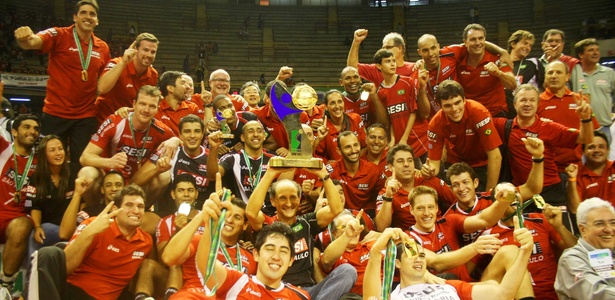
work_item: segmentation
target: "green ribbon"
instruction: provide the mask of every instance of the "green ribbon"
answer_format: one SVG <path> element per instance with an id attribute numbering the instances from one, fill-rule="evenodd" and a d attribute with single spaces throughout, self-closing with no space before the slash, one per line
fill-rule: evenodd
<path id="1" fill-rule="evenodd" d="M 385 256 L 385 260 L 383 268 L 383 272 L 384 274 L 382 284 L 381 299 L 386 300 L 390 299 L 392 285 L 395 269 L 395 261 L 397 253 L 397 249 L 393 240 L 389 239 Z"/>
<path id="2" fill-rule="evenodd" d="M 243 156 L 247 166 L 249 174 L 249 182 L 253 189 L 258 185 L 262 176 L 263 158 L 263 154 L 261 154 L 260 161 L 260 165 L 259 163 L 258 169 L 255 174 L 252 173 L 252 169 L 250 161 L 252 159 L 247 155 L 245 150 L 243 150 Z"/>
<path id="3" fill-rule="evenodd" d="M 76 45 L 78 49 L 80 61 L 82 66 L 83 71 L 87 71 L 88 68 L 90 63 L 92 50 L 93 43 L 92 42 L 92 37 L 90 36 L 87 55 L 84 60 L 83 50 L 82 49 L 80 40 L 77 33 L 76 27 L 74 27 L 73 30 L 73 34 Z"/>
<path id="4" fill-rule="evenodd" d="M 14 198 L 18 204 L 21 200 L 21 190 L 25 182 L 25 180 L 28 176 L 27 175 L 33 161 L 34 155 L 34 151 L 32 151 L 28 158 L 26 165 L 22 174 L 19 174 L 18 161 L 16 155 L 15 147 L 13 143 L 12 147 L 14 164 L 15 178 L 15 186 L 16 190 L 15 191 Z"/>
<path id="5" fill-rule="evenodd" d="M 210 251 L 208 255 L 208 259 L 204 282 L 207 282 L 213 273 L 215 278 L 214 266 L 217 260 L 217 253 L 221 243 L 220 236 L 226 217 L 226 209 L 222 209 L 221 214 L 217 222 L 210 218 L 211 244 Z M 230 201 L 231 193 L 229 189 L 223 189 L 223 194 L 221 200 L 222 202 L 226 201 Z M 216 277 L 216 284 L 212 290 L 208 294 L 209 297 L 215 295 L 217 289 L 218 283 Z"/>

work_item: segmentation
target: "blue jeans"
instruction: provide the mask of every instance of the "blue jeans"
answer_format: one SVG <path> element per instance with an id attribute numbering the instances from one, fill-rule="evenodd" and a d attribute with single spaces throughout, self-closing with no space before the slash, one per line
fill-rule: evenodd
<path id="1" fill-rule="evenodd" d="M 311 299 L 317 300 L 321 299 L 325 300 L 338 299 L 348 292 L 354 285 L 357 279 L 357 273 L 355 268 L 348 264 L 343 264 L 333 269 L 331 273 L 327 276 L 319 283 L 310 287 L 301 287 L 310 294 Z"/>

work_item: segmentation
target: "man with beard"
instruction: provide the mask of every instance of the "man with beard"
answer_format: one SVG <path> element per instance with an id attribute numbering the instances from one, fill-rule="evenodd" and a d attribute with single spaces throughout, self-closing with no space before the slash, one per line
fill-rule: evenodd
<path id="1" fill-rule="evenodd" d="M 367 128 L 366 133 L 366 147 L 362 151 L 361 158 L 378 165 L 378 172 L 383 173 L 388 177 L 392 174 L 387 165 L 386 159 L 388 150 L 388 136 L 384 125 L 379 123 L 374 123 Z"/>
<path id="2" fill-rule="evenodd" d="M 378 168 L 378 166 L 366 160 L 360 158 L 360 144 L 356 135 L 349 131 L 340 133 L 337 141 L 338 147 L 337 151 L 341 154 L 342 159 L 335 161 L 330 161 L 326 167 L 332 178 L 337 179 L 344 182 L 344 193 L 346 196 L 346 203 L 344 207 L 358 210 L 362 209 L 373 218 L 375 214 L 377 194 L 384 185 L 386 177 L 383 173 L 375 172 Z"/>
<path id="3" fill-rule="evenodd" d="M 174 71 L 168 71 L 163 73 L 160 79 L 159 88 L 164 98 L 159 104 L 158 111 L 156 115 L 156 119 L 160 120 L 172 130 L 176 137 L 179 135 L 179 123 L 181 118 L 190 114 L 194 114 L 198 116 L 202 119 L 204 115 L 200 114 L 198 106 L 191 101 L 185 101 L 189 97 L 188 93 L 191 88 L 184 77 L 185 73 Z"/>
<path id="4" fill-rule="evenodd" d="M 211 184 L 207 175 L 207 163 L 209 152 L 206 148 L 201 145 L 204 135 L 204 124 L 202 119 L 195 115 L 191 114 L 182 118 L 179 123 L 179 137 L 182 144 L 171 158 L 160 156 L 160 151 L 151 155 L 149 160 L 138 170 L 130 181 L 144 187 L 148 187 L 148 193 L 153 196 L 158 195 L 168 195 L 167 190 L 167 186 L 173 181 L 175 177 L 181 174 L 190 174 L 195 178 L 195 182 L 198 193 L 197 207 L 201 206 L 208 197 L 207 195 L 213 192 L 213 185 Z M 161 216 L 166 215 L 177 209 L 170 201 L 164 201 L 168 198 L 158 196 L 158 211 Z"/>
<path id="5" fill-rule="evenodd" d="M 107 64 L 98 83 L 98 92 L 99 96 L 96 100 L 96 115 L 99 124 L 103 122 L 109 115 L 113 114 L 119 109 L 123 107 L 130 107 L 139 89 L 144 85 L 150 85 L 155 86 L 158 81 L 158 73 L 152 66 L 155 60 L 159 43 L 158 39 L 153 34 L 147 33 L 140 33 L 131 46 L 125 50 L 123 56 L 114 58 Z"/>
<path id="6" fill-rule="evenodd" d="M 39 137 L 40 123 L 36 116 L 28 114 L 18 115 L 14 120 L 11 132 L 14 138 L 13 145 L 0 136 L 0 165 L 2 173 L 0 184 L 0 198 L 4 199 L 0 204 L 0 242 L 6 244 L 2 253 L 2 272 L 0 280 L 0 284 L 5 287 L 10 287 L 13 283 L 26 254 L 28 243 L 28 236 L 32 229 L 32 223 L 26 212 L 24 205 L 26 198 L 25 189 L 36 166 L 36 156 L 34 152 L 34 146 Z"/>
<path id="7" fill-rule="evenodd" d="M 99 7 L 96 0 L 82 0 L 76 4 L 73 16 L 74 25 L 67 27 L 54 27 L 34 34 L 29 26 L 21 27 L 15 30 L 15 36 L 17 43 L 22 49 L 31 50 L 38 50 L 43 53 L 49 53 L 49 64 L 47 70 L 49 77 L 44 105 L 41 130 L 44 135 L 54 134 L 61 137 L 70 150 L 70 164 L 71 172 L 76 173 L 80 167 L 79 157 L 86 147 L 91 136 L 96 130 L 97 125 L 95 104 L 98 79 L 110 57 L 108 45 L 102 40 L 94 35 L 93 31 L 98 25 L 98 17 Z"/>

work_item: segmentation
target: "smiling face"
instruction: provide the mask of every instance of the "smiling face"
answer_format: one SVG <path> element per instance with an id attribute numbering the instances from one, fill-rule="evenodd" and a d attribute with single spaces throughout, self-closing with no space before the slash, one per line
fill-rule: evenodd
<path id="1" fill-rule="evenodd" d="M 514 104 L 515 109 L 519 118 L 526 119 L 533 118 L 536 114 L 539 98 L 537 92 L 533 90 L 522 89 L 518 91 L 515 97 Z"/>
<path id="2" fill-rule="evenodd" d="M 186 81 L 186 85 L 187 89 L 185 95 L 187 100 L 191 99 L 194 93 L 194 83 L 192 78 L 188 75 L 182 75 L 182 78 Z"/>
<path id="3" fill-rule="evenodd" d="M 101 188 L 101 193 L 105 201 L 105 205 L 112 201 L 117 192 L 121 190 L 124 186 L 125 182 L 123 178 L 120 174 L 109 174 L 104 177 L 103 182 Z"/>
<path id="4" fill-rule="evenodd" d="M 607 142 L 603 137 L 599 136 L 594 136 L 593 142 L 585 146 L 584 155 L 588 162 L 594 165 L 599 166 L 604 165 L 607 161 L 609 149 L 609 146 Z"/>
<path id="5" fill-rule="evenodd" d="M 326 108 L 329 112 L 332 118 L 336 119 L 340 119 L 343 118 L 345 107 L 343 97 L 341 93 L 337 92 L 333 92 L 328 95 L 326 101 Z"/>
<path id="6" fill-rule="evenodd" d="M 446 100 L 442 99 L 441 102 L 441 107 L 448 119 L 454 122 L 460 122 L 464 114 L 465 104 L 466 100 L 461 96 L 456 96 Z"/>
<path id="7" fill-rule="evenodd" d="M 277 288 L 279 286 L 281 279 L 293 262 L 289 241 L 285 237 L 280 234 L 271 234 L 266 239 L 260 249 L 254 249 L 253 253 L 255 261 L 258 262 L 257 279 L 269 287 Z"/>
<path id="8" fill-rule="evenodd" d="M 232 211 L 227 212 L 227 217 L 225 221 L 224 226 L 221 232 L 222 236 L 233 240 L 238 239 L 241 234 L 247 229 L 248 224 L 245 218 L 245 209 L 242 208 L 236 205 L 232 205 Z"/>
<path id="9" fill-rule="evenodd" d="M 179 137 L 183 144 L 183 147 L 189 151 L 187 152 L 193 152 L 200 148 L 202 139 L 203 139 L 204 133 L 202 129 L 201 124 L 197 122 L 185 122 L 182 126 Z"/>
<path id="10" fill-rule="evenodd" d="M 346 67 L 341 75 L 340 84 L 348 94 L 353 95 L 359 93 L 361 86 L 362 81 L 357 70 L 351 67 Z"/>
<path id="11" fill-rule="evenodd" d="M 530 53 L 533 45 L 535 41 L 533 40 L 535 39 L 523 39 L 518 42 L 515 42 L 511 44 L 511 54 L 522 59 L 527 57 Z"/>
<path id="12" fill-rule="evenodd" d="M 415 171 L 413 157 L 409 151 L 400 150 L 394 153 L 393 160 L 393 165 L 396 179 L 405 182 L 411 181 L 414 177 Z"/>
<path id="13" fill-rule="evenodd" d="M 368 152 L 374 155 L 380 155 L 384 150 L 387 145 L 387 138 L 386 131 L 382 128 L 378 127 L 374 127 L 369 129 L 367 133 L 366 146 Z"/>
<path id="14" fill-rule="evenodd" d="M 591 210 L 587 215 L 587 222 L 584 224 L 579 224 L 579 229 L 584 240 L 597 249 L 611 249 L 615 248 L 615 215 L 607 207 L 601 207 Z"/>
<path id="15" fill-rule="evenodd" d="M 79 31 L 88 32 L 92 32 L 97 27 L 98 23 L 98 18 L 96 10 L 92 5 L 87 4 L 80 6 L 77 13 L 73 15 L 73 19 L 75 26 Z"/>
<path id="16" fill-rule="evenodd" d="M 215 103 L 214 108 L 217 112 L 218 113 L 223 114 L 221 113 L 228 109 L 232 111 L 232 113 L 230 117 L 226 118 L 227 124 L 234 124 L 237 120 L 235 108 L 233 104 L 230 99 L 231 98 L 225 97 L 221 99 L 218 99 Z"/>
<path id="17" fill-rule="evenodd" d="M 481 30 L 475 29 L 471 29 L 467 32 L 467 36 L 464 41 L 464 45 L 465 45 L 470 55 L 483 55 L 485 50 L 485 32 Z"/>
<path id="18" fill-rule="evenodd" d="M 247 101 L 250 107 L 257 108 L 260 100 L 260 89 L 259 89 L 255 86 L 247 86 L 243 91 L 243 96 L 246 101 Z"/>
<path id="19" fill-rule="evenodd" d="M 451 175 L 450 178 L 452 190 L 456 196 L 459 202 L 460 202 L 466 206 L 473 206 L 476 196 L 476 189 L 479 183 L 478 179 L 472 180 L 470 173 L 464 172 L 458 175 Z"/>
<path id="20" fill-rule="evenodd" d="M 116 215 L 115 219 L 118 225 L 118 226 L 129 229 L 133 230 L 137 228 L 141 225 L 144 213 L 145 208 L 145 204 L 144 200 L 141 196 L 137 195 L 126 195 L 123 199 L 121 207 L 124 210 L 117 215 Z"/>
<path id="21" fill-rule="evenodd" d="M 47 160 L 50 166 L 54 166 L 58 167 L 62 165 L 65 160 L 65 151 L 63 145 L 61 141 L 57 139 L 52 139 L 47 142 L 45 151 Z"/>
<path id="22" fill-rule="evenodd" d="M 585 46 L 583 53 L 580 54 L 580 59 L 584 65 L 591 65 L 599 63 L 600 59 L 600 53 L 599 46 L 597 45 L 590 45 L 586 47 Z"/>
<path id="23" fill-rule="evenodd" d="M 169 92 L 169 96 L 171 93 L 175 99 L 180 100 L 184 100 L 188 98 L 188 92 L 189 92 L 191 88 L 188 83 L 185 77 L 181 76 L 176 79 L 175 84 L 174 86 L 168 86 L 167 88 Z"/>
<path id="24" fill-rule="evenodd" d="M 411 214 L 415 217 L 416 221 L 416 227 L 420 230 L 426 232 L 430 232 L 434 230 L 437 216 L 438 207 L 436 201 L 432 195 L 428 194 L 422 194 L 415 197 L 414 201 L 414 205 L 410 205 L 410 210 Z"/>
<path id="25" fill-rule="evenodd" d="M 346 136 L 338 137 L 338 139 L 340 146 L 339 150 L 342 156 L 344 161 L 348 163 L 358 163 L 360 158 L 360 153 L 361 147 L 357 137 L 353 134 L 351 134 Z"/>
<path id="26" fill-rule="evenodd" d="M 283 222 L 288 224 L 292 224 L 297 213 L 298 208 L 300 204 L 300 197 L 296 186 L 293 182 L 285 180 L 277 184 L 275 188 L 275 197 L 271 197 L 271 204 L 276 208 L 276 212 L 279 220 Z"/>
<path id="27" fill-rule="evenodd" d="M 418 43 L 418 47 L 417 51 L 418 53 L 424 61 L 427 69 L 432 70 L 437 68 L 439 61 L 440 50 L 440 46 L 435 37 L 431 36 L 424 36 L 419 39 Z"/>
<path id="28" fill-rule="evenodd" d="M 222 94 L 228 94 L 230 89 L 230 75 L 226 71 L 222 70 L 217 70 L 211 73 L 209 83 L 212 94 L 212 97 Z"/>
<path id="29" fill-rule="evenodd" d="M 408 257 L 407 252 L 401 253 L 401 260 L 396 260 L 396 266 L 400 271 L 402 283 L 407 281 L 411 282 L 415 282 L 421 280 L 427 270 L 426 267 L 426 256 L 422 246 L 417 244 L 419 250 L 419 254 L 412 257 Z"/>
<path id="30" fill-rule="evenodd" d="M 253 150 L 260 150 L 265 139 L 265 133 L 262 124 L 256 121 L 248 121 L 242 129 L 243 133 L 241 135 L 241 140 L 246 148 L 249 148 Z"/>
<path id="31" fill-rule="evenodd" d="M 155 96 L 148 95 L 144 93 L 139 93 L 137 99 L 134 104 L 134 117 L 133 122 L 138 123 L 142 125 L 149 124 L 156 114 L 158 110 L 159 97 Z"/>
<path id="32" fill-rule="evenodd" d="M 158 45 L 154 42 L 149 41 L 145 40 L 142 40 L 138 48 L 137 47 L 137 52 L 135 58 L 135 64 L 138 64 L 143 67 L 148 67 L 152 65 L 155 60 L 157 52 Z"/>
<path id="33" fill-rule="evenodd" d="M 541 43 L 541 44 L 543 51 L 549 49 L 551 50 L 551 57 L 555 58 L 559 58 L 559 57 L 562 53 L 564 46 L 564 44 L 563 39 L 561 35 L 556 33 L 557 34 L 552 34 L 548 35 L 546 40 Z"/>
<path id="34" fill-rule="evenodd" d="M 40 127 L 38 122 L 34 120 L 28 119 L 27 120 L 23 120 L 17 129 L 12 129 L 12 133 L 16 144 L 19 144 L 22 148 L 28 149 L 34 146 L 39 137 L 40 133 Z"/>
<path id="35" fill-rule="evenodd" d="M 198 196 L 198 192 L 195 186 L 190 182 L 180 182 L 176 185 L 175 189 L 171 190 L 171 196 L 178 208 L 180 204 L 186 202 L 192 205 L 196 200 Z"/>

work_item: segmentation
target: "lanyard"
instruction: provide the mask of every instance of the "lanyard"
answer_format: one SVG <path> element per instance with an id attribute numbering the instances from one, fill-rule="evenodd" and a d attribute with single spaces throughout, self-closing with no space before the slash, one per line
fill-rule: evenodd
<path id="1" fill-rule="evenodd" d="M 385 262 L 383 267 L 384 271 L 384 275 L 382 281 L 382 287 L 381 299 L 387 300 L 390 299 L 390 294 L 392 286 L 393 279 L 395 271 L 395 261 L 397 249 L 393 240 L 389 239 L 387 246 L 385 257 Z"/>
<path id="2" fill-rule="evenodd" d="M 519 65 L 517 72 L 515 76 L 516 81 L 517 79 L 517 84 L 520 85 L 521 83 L 518 79 L 519 74 L 521 69 L 522 69 L 524 65 L 523 63 L 525 59 L 522 59 Z"/>
<path id="3" fill-rule="evenodd" d="M 143 157 L 145 154 L 144 147 L 145 149 L 146 142 L 149 136 L 149 132 L 151 125 L 151 121 L 147 128 L 144 138 L 142 140 L 142 145 L 140 151 L 137 152 L 137 161 L 139 168 L 141 165 L 141 161 Z M 132 137 L 135 147 L 136 148 L 138 148 L 138 145 L 132 120 L 134 114 L 129 115 L 129 125 Z"/>
<path id="4" fill-rule="evenodd" d="M 216 285 L 211 291 L 207 293 L 207 296 L 211 296 L 215 295 L 218 285 L 214 270 L 218 249 L 222 244 L 220 238 L 221 231 L 223 228 L 227 213 L 226 209 L 222 209 L 220 216 L 217 221 L 213 219 L 210 219 L 210 235 L 211 243 L 210 252 L 208 253 L 208 257 L 205 275 L 205 282 L 207 282 L 213 274 L 216 281 Z M 226 201 L 230 201 L 231 194 L 229 190 L 223 188 L 223 194 L 221 198 L 222 202 Z"/>
<path id="5" fill-rule="evenodd" d="M 34 152 L 30 153 L 29 157 L 23 172 L 20 176 L 19 174 L 18 161 L 16 155 L 15 147 L 14 144 L 12 145 L 14 165 L 15 177 L 15 187 L 16 189 L 14 199 L 19 203 L 21 199 L 21 190 L 23 186 L 34 157 Z"/>
<path id="6" fill-rule="evenodd" d="M 259 163 L 258 169 L 254 175 L 252 173 L 252 169 L 250 161 L 251 160 L 244 150 L 242 153 L 243 153 L 243 157 L 246 163 L 248 169 L 249 175 L 249 179 L 248 181 L 252 187 L 253 188 L 257 187 L 256 186 L 260 181 L 261 177 L 263 160 L 263 156 L 261 153 L 260 161 L 260 165 Z"/>
<path id="7" fill-rule="evenodd" d="M 438 84 L 438 82 L 441 69 L 440 61 L 438 61 L 437 71 L 435 83 L 436 83 L 436 87 Z M 428 77 L 428 81 L 427 82 L 430 89 L 434 94 L 434 99 L 435 97 L 435 90 L 434 90 L 432 85 L 431 84 L 431 79 L 430 81 Z"/>
<path id="8" fill-rule="evenodd" d="M 87 69 L 88 69 L 90 63 L 93 43 L 92 42 L 92 37 L 90 36 L 87 55 L 84 59 L 83 51 L 81 45 L 81 43 L 76 30 L 76 26 L 73 29 L 73 35 L 76 45 L 78 49 L 80 61 L 82 66 L 82 81 L 87 81 L 88 79 Z"/>
<path id="9" fill-rule="evenodd" d="M 232 259 L 231 259 L 229 254 L 224 243 L 220 243 L 220 248 L 226 260 L 230 266 L 230 267 L 239 271 L 242 272 L 242 262 L 240 253 L 240 249 L 238 244 L 237 243 L 235 247 L 236 251 L 236 255 L 237 265 L 233 264 Z"/>

